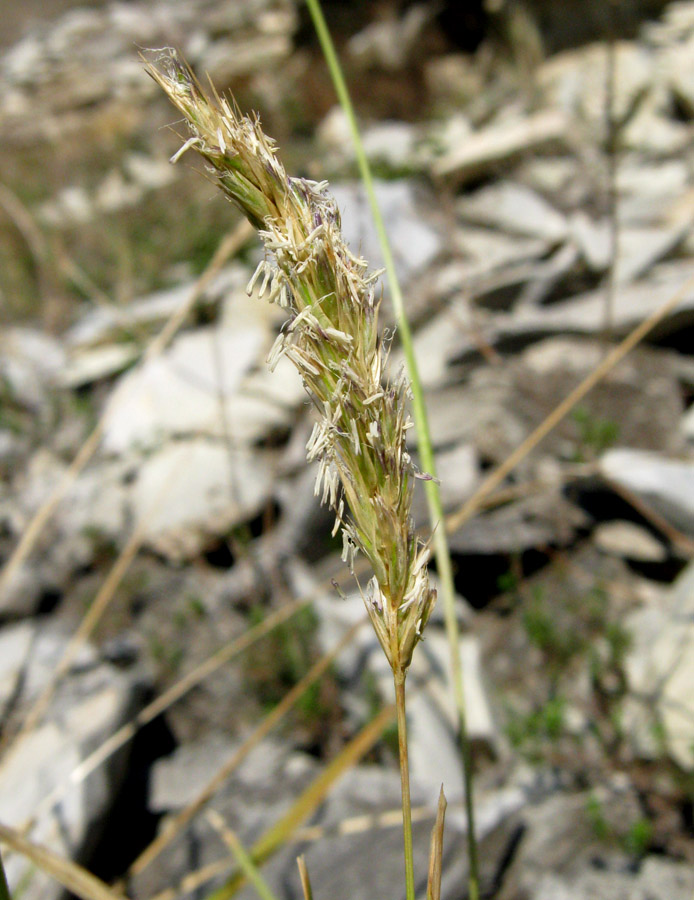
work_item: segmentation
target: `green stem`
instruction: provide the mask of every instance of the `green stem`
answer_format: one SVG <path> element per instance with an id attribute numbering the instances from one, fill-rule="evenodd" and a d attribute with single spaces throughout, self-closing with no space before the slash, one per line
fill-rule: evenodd
<path id="1" fill-rule="evenodd" d="M 394 670 L 394 681 L 397 719 L 402 808 L 405 863 L 406 889 L 407 900 L 415 900 L 413 852 L 410 785 L 405 697 L 405 672 Z"/>
<path id="2" fill-rule="evenodd" d="M 364 150 L 354 110 L 331 37 L 320 6 L 320 0 L 306 0 L 334 85 L 340 103 L 349 121 L 358 166 L 370 206 L 383 257 L 401 342 L 411 383 L 413 399 L 413 411 L 422 468 L 435 478 L 436 469 L 423 389 L 418 371 L 410 326 L 408 321 L 390 244 L 376 197 L 370 166 Z M 451 675 L 460 728 L 466 801 L 467 835 L 470 875 L 469 900 L 479 900 L 478 856 L 475 834 L 470 743 L 467 732 L 467 721 L 458 624 L 455 611 L 455 589 L 447 537 L 444 525 L 444 513 L 438 486 L 436 480 L 424 482 L 433 533 L 433 545 L 444 610 L 444 616 L 451 657 Z"/>

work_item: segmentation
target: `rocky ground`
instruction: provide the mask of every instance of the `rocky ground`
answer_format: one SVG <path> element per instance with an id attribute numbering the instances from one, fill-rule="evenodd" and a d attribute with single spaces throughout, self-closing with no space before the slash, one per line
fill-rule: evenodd
<path id="1" fill-rule="evenodd" d="M 363 615 L 362 601 L 345 572 L 303 457 L 312 415 L 290 366 L 269 374 L 264 362 L 283 317 L 245 289 L 261 252 L 232 210 L 188 164 L 167 162 L 180 143 L 167 127 L 174 115 L 138 60 L 138 48 L 174 45 L 247 109 L 258 109 L 290 172 L 331 180 L 349 242 L 376 267 L 380 256 L 340 113 L 304 10 L 290 0 L 142 0 L 80 6 L 60 2 L 8 18 L 0 32 L 0 542 L 0 822 L 18 827 L 32 820 L 31 838 L 86 865 L 109 882 L 126 875 L 129 897 L 203 896 L 233 870 L 223 826 L 232 826 L 247 847 L 267 831 L 390 698 L 389 676 L 374 637 L 362 628 L 283 722 L 249 752 L 245 742 L 270 709 Z M 471 3 L 463 29 L 457 4 L 338 4 L 327 8 L 356 98 L 414 328 L 455 564 L 485 897 L 501 900 L 690 900 L 694 891 L 694 415 L 694 236 L 694 2 L 622 3 L 609 22 L 593 3 L 572 33 L 554 3 Z M 295 857 L 305 852 L 316 898 L 396 897 L 402 885 L 399 786 L 391 732 L 386 732 L 263 868 L 278 897 L 299 897 Z M 453 900 L 465 893 L 463 793 L 441 610 L 437 610 L 412 667 L 410 718 L 417 869 L 423 880 L 433 811 L 442 780 L 449 800 L 442 895 Z M 470 521 L 456 515 L 484 481 L 626 334 L 680 291 L 679 302 L 514 469 Z M 151 840 L 225 768 L 211 803 L 154 858 L 134 863 Z M 31 900 L 59 897 L 57 885 L 18 856 L 5 853 L 12 889 Z M 191 682 L 163 711 L 155 700 L 211 657 L 224 664 Z M 272 615 L 286 618 L 235 657 L 234 641 Z M 416 521 L 426 528 L 425 499 L 416 496 Z M 117 745 L 100 748 L 132 718 Z"/>

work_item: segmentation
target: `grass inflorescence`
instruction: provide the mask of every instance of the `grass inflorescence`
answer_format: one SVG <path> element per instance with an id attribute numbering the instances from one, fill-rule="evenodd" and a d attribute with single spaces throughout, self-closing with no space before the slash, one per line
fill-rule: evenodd
<path id="1" fill-rule="evenodd" d="M 260 295 L 287 309 L 289 316 L 269 356 L 271 368 L 285 355 L 296 366 L 319 416 L 307 446 L 308 458 L 320 462 L 315 492 L 336 512 L 335 531 L 342 528 L 344 558 L 351 566 L 356 550 L 364 554 L 375 572 L 364 593 L 367 610 L 392 669 L 403 678 L 435 600 L 435 591 L 429 586 L 425 549 L 415 536 L 410 510 L 415 469 L 406 448 L 406 431 L 412 426 L 407 411 L 409 384 L 403 372 L 392 378 L 385 373 L 389 344 L 378 331 L 379 298 L 375 285 L 377 273 L 368 273 L 366 262 L 352 254 L 341 236 L 339 213 L 325 183 L 289 177 L 277 156 L 274 142 L 263 133 L 258 119 L 241 115 L 231 102 L 215 93 L 209 98 L 189 68 L 172 50 L 164 50 L 147 69 L 186 118 L 191 134 L 173 159 L 192 147 L 209 163 L 215 182 L 259 231 L 267 252 L 248 288 L 260 281 Z"/>

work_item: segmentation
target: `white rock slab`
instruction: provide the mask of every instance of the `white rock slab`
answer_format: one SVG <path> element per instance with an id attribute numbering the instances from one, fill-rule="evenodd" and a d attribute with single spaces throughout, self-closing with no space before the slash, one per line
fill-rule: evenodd
<path id="1" fill-rule="evenodd" d="M 135 683 L 130 675 L 99 662 L 88 648 L 59 688 L 41 723 L 8 747 L 0 764 L 0 805 L 3 822 L 19 828 L 31 817 L 38 816 L 29 837 L 62 856 L 74 859 L 89 836 L 91 828 L 103 813 L 115 786 L 114 773 L 108 765 L 97 770 L 85 782 L 69 785 L 69 777 L 81 760 L 119 726 L 130 711 Z M 13 681 L 19 689 L 19 704 L 24 705 L 44 687 L 65 647 L 67 638 L 24 623 L 4 629 L 0 634 L 2 657 L 1 692 Z M 21 886 L 24 900 L 53 900 L 61 895 L 61 887 L 20 855 L 13 855 L 5 860 L 11 892 Z M 43 801 L 58 786 L 67 782 L 69 789 L 50 807 Z"/>
<path id="2" fill-rule="evenodd" d="M 0 377 L 7 385 L 13 399 L 32 409 L 37 409 L 43 402 L 47 387 L 57 382 L 58 376 L 65 363 L 65 354 L 60 344 L 50 336 L 34 329 L 18 327 L 4 328 L 0 338 Z"/>
<path id="3" fill-rule="evenodd" d="M 461 200 L 457 207 L 459 214 L 468 221 L 494 227 L 510 233 L 544 240 L 553 243 L 558 243 L 566 237 L 568 229 L 565 217 L 533 190 L 521 184 L 509 181 L 503 181 L 480 189 L 472 195 Z"/>
<path id="4" fill-rule="evenodd" d="M 596 528 L 593 534 L 593 540 L 598 548 L 606 554 L 640 562 L 663 562 L 667 557 L 667 552 L 664 545 L 645 529 L 629 521 L 612 521 L 602 523 Z"/>
<path id="5" fill-rule="evenodd" d="M 270 496 L 273 476 L 272 457 L 268 454 L 240 449 L 231 449 L 221 442 L 194 439 L 169 443 L 160 451 L 147 458 L 140 469 L 132 495 L 132 507 L 137 520 L 143 528 L 146 542 L 169 557 L 177 559 L 190 558 L 199 552 L 211 535 L 223 534 L 235 525 L 256 515 Z"/>
<path id="6" fill-rule="evenodd" d="M 694 265 L 688 260 L 660 264 L 644 277 L 619 289 L 614 299 L 613 320 L 615 333 L 622 334 L 630 330 L 665 303 L 679 291 L 685 288 L 680 304 L 670 314 L 659 328 L 661 332 L 672 327 L 670 323 L 685 326 L 694 319 L 694 287 L 687 284 L 694 274 Z M 605 289 L 598 289 L 568 299 L 537 310 L 530 307 L 517 308 L 499 327 L 502 335 L 546 334 L 564 331 L 593 334 L 603 332 L 605 316 Z"/>
<path id="7" fill-rule="evenodd" d="M 456 142 L 431 164 L 431 173 L 436 177 L 450 176 L 453 180 L 460 182 L 476 177 L 487 171 L 513 159 L 524 153 L 528 154 L 541 149 L 562 146 L 566 142 L 567 119 L 563 112 L 555 109 L 542 111 L 529 116 L 524 116 L 513 122 L 495 123 L 474 133 L 463 143 Z"/>
<path id="8" fill-rule="evenodd" d="M 224 410 L 230 398 L 238 393 L 244 376 L 264 359 L 270 340 L 268 330 L 260 324 L 247 323 L 236 329 L 203 328 L 180 335 L 168 350 L 125 375 L 119 382 L 109 399 L 105 414 L 107 418 L 102 444 L 107 452 L 120 453 L 134 448 L 147 449 L 173 436 L 200 434 L 219 436 L 223 434 Z M 236 442 L 244 442 L 258 436 L 253 424 L 239 419 L 238 410 L 237 417 L 228 415 Z"/>
<path id="9" fill-rule="evenodd" d="M 390 182 L 377 181 L 375 185 L 377 198 L 391 244 L 399 277 L 407 281 L 427 267 L 442 249 L 442 241 L 434 228 L 424 220 L 416 200 L 413 182 L 402 180 Z M 343 236 L 353 252 L 364 257 L 372 270 L 382 266 L 382 257 L 369 206 L 361 183 L 331 184 L 330 189 L 336 201 L 341 214 Z"/>
<path id="10" fill-rule="evenodd" d="M 638 496 L 677 527 L 690 533 L 694 533 L 694 460 L 668 459 L 654 452 L 631 449 L 613 449 L 604 454 L 599 463 L 599 470 L 604 477 Z"/>
<path id="11" fill-rule="evenodd" d="M 659 755 L 663 747 L 676 763 L 688 772 L 694 770 L 694 564 L 690 563 L 678 578 L 662 601 L 631 614 L 625 625 L 632 638 L 632 645 L 625 661 L 625 668 L 630 694 L 630 703 L 625 709 L 625 723 L 636 750 L 646 756 Z M 653 737 L 657 732 L 662 736 L 661 741 Z"/>

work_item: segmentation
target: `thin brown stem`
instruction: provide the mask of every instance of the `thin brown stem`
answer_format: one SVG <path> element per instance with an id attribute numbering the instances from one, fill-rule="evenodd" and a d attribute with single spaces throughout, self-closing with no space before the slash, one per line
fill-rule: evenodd
<path id="1" fill-rule="evenodd" d="M 414 876 L 411 805 L 406 713 L 405 690 L 405 671 L 394 670 L 394 682 L 396 705 L 401 788 L 406 884 L 406 894 L 407 900 L 414 900 L 415 895 L 414 884 Z"/>

